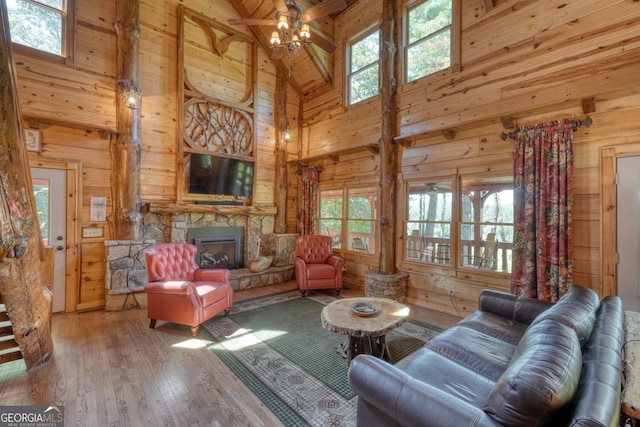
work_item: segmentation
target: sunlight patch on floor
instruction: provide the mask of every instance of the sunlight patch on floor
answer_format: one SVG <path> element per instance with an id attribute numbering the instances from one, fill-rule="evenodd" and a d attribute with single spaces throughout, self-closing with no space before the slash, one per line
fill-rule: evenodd
<path id="1" fill-rule="evenodd" d="M 241 328 L 229 336 L 226 336 L 227 340 L 223 342 L 214 345 L 214 347 L 221 348 L 230 351 L 240 351 L 252 346 L 269 340 L 287 333 L 286 331 L 268 330 L 262 330 L 254 331 Z"/>

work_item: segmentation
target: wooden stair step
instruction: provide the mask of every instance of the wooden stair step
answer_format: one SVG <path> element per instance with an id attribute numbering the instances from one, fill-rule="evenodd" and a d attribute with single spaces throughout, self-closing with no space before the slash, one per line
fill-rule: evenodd
<path id="1" fill-rule="evenodd" d="M 13 330 L 11 325 L 10 324 L 8 325 L 0 325 L 0 337 L 3 336 L 12 336 L 13 334 Z"/>
<path id="2" fill-rule="evenodd" d="M 0 354 L 0 364 L 11 362 L 13 361 L 22 359 L 22 355 L 20 351 L 17 351 L 8 353 L 2 354 Z"/>
<path id="3" fill-rule="evenodd" d="M 7 350 L 12 348 L 16 348 L 19 351 L 18 345 L 14 338 L 10 338 L 12 339 L 8 339 L 0 341 L 0 351 Z"/>

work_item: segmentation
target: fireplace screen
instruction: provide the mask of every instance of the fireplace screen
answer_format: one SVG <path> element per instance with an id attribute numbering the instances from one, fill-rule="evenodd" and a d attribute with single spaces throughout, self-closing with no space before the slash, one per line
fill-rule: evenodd
<path id="1" fill-rule="evenodd" d="M 211 269 L 219 268 L 230 269 L 244 268 L 244 227 L 199 227 L 187 229 L 187 241 L 195 245 L 198 249 L 196 261 L 200 268 Z"/>
<path id="2" fill-rule="evenodd" d="M 211 269 L 217 268 L 232 269 L 237 268 L 235 257 L 235 241 L 199 241 L 200 263 L 200 268 Z"/>

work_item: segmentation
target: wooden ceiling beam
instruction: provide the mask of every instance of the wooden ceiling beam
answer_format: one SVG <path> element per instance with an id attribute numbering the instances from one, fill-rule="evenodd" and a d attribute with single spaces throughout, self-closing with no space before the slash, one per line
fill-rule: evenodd
<path id="1" fill-rule="evenodd" d="M 328 70 L 326 65 L 320 56 L 316 51 L 317 47 L 311 45 L 305 45 L 304 48 L 307 53 L 310 57 L 312 62 L 322 77 L 325 82 L 330 85 L 333 85 L 333 77 L 332 73 Z"/>
<path id="2" fill-rule="evenodd" d="M 247 26 L 248 30 L 253 36 L 259 45 L 265 52 L 270 53 L 272 49 L 268 39 L 261 31 L 257 30 L 251 26 Z M 242 18 L 253 18 L 253 17 L 247 8 L 243 4 L 242 0 L 229 0 L 232 6 L 240 16 Z M 294 79 L 288 79 L 288 83 L 296 92 L 300 96 L 302 96 L 302 90 L 301 88 Z M 285 70 L 289 67 L 282 58 L 278 59 L 271 58 L 275 65 Z M 273 10 L 273 16 L 275 16 L 275 7 Z"/>

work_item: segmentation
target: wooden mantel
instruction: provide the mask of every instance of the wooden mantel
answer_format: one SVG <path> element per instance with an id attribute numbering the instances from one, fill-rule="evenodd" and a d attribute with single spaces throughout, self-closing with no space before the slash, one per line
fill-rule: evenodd
<path id="1" fill-rule="evenodd" d="M 274 206 L 237 206 L 219 205 L 197 204 L 181 203 L 159 202 L 143 202 L 142 207 L 142 213 L 148 212 L 152 213 L 167 214 L 197 213 L 210 214 L 212 213 L 229 216 L 234 215 L 257 216 L 275 216 L 278 209 Z"/>

